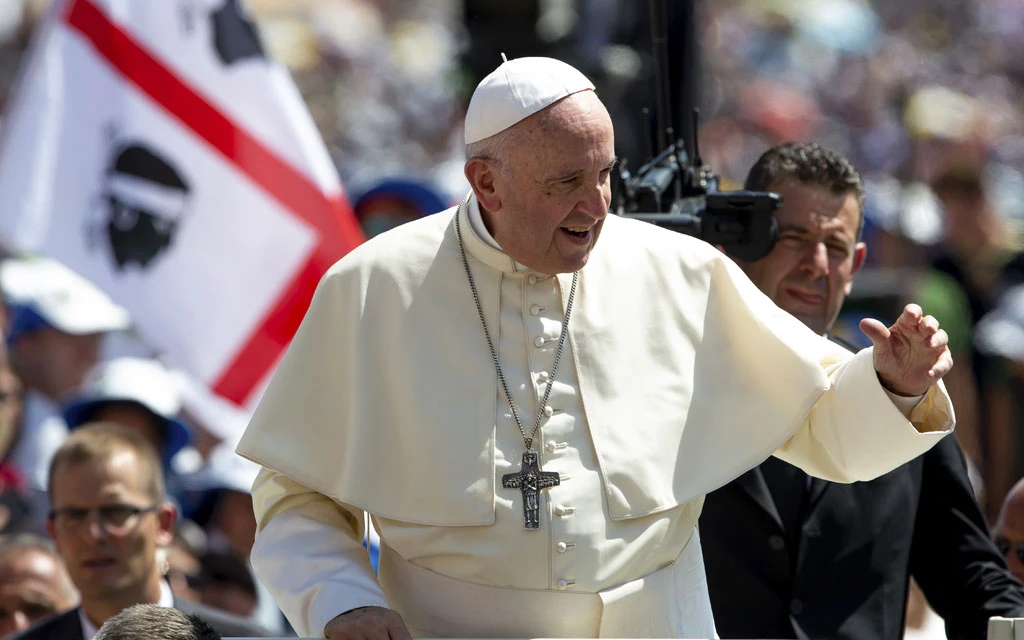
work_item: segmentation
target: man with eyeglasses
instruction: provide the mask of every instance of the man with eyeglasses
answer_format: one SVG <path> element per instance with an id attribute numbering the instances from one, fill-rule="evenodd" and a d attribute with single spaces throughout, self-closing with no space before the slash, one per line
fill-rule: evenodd
<path id="1" fill-rule="evenodd" d="M 224 636 L 265 637 L 271 634 L 247 620 L 175 597 L 164 577 L 157 550 L 171 543 L 177 514 L 174 505 L 166 500 L 159 458 L 150 443 L 139 433 L 111 423 L 94 423 L 73 431 L 55 454 L 50 465 L 48 487 L 51 508 L 46 526 L 81 596 L 81 605 L 66 613 L 46 619 L 17 636 L 17 640 L 41 640 L 46 639 L 91 640 L 104 622 L 129 606 L 142 603 L 157 604 L 202 616 Z"/>
<path id="2" fill-rule="evenodd" d="M 992 534 L 997 547 L 1004 556 L 1011 572 L 1020 580 L 1024 581 L 1024 479 L 1017 482 L 1008 494 L 1001 506 L 997 521 Z"/>

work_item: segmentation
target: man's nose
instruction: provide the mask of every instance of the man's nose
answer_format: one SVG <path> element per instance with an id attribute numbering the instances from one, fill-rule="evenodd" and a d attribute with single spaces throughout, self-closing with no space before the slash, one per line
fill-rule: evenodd
<path id="1" fill-rule="evenodd" d="M 803 257 L 801 267 L 806 273 L 818 276 L 823 275 L 827 275 L 829 270 L 829 263 L 827 249 L 823 243 L 814 243 L 808 248 Z"/>
<path id="2" fill-rule="evenodd" d="M 109 535 L 98 514 L 92 514 L 87 521 L 85 529 L 88 539 L 97 540 L 103 540 Z"/>
<path id="3" fill-rule="evenodd" d="M 596 220 L 602 220 L 607 216 L 610 203 L 610 189 L 607 184 L 598 183 L 594 185 L 588 190 L 580 204 L 579 209 Z"/>

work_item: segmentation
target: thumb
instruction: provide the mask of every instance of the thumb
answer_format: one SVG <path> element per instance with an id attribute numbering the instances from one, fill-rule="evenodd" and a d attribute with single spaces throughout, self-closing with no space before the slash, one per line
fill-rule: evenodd
<path id="1" fill-rule="evenodd" d="M 876 350 L 887 347 L 889 338 L 891 334 L 890 330 L 881 322 L 872 318 L 865 318 L 860 321 L 859 325 L 861 330 L 872 342 Z"/>

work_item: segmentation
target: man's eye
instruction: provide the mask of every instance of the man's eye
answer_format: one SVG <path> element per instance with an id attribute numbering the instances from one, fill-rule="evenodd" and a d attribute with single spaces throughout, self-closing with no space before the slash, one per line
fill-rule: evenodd
<path id="1" fill-rule="evenodd" d="M 101 516 L 105 522 L 115 525 L 122 525 L 134 514 L 135 510 L 129 507 L 116 506 L 105 507 L 100 510 Z"/>

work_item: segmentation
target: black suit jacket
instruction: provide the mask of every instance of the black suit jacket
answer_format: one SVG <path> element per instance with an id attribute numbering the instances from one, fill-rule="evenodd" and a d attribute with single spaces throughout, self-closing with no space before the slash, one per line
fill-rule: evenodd
<path id="1" fill-rule="evenodd" d="M 224 638 L 235 637 L 270 637 L 274 635 L 264 628 L 246 619 L 197 603 L 174 597 L 174 607 L 186 613 L 198 615 L 213 626 Z M 13 638 L 13 640 L 84 640 L 82 628 L 77 607 L 69 611 L 42 620 Z"/>
<path id="2" fill-rule="evenodd" d="M 985 639 L 989 616 L 1024 617 L 1024 587 L 1009 573 L 1005 561 L 991 541 L 986 524 L 969 483 L 964 459 L 954 436 L 947 437 L 922 456 L 873 481 L 839 484 L 811 478 L 801 529 L 787 537 L 760 466 L 708 496 L 699 522 L 712 606 L 721 638 L 824 638 L 878 640 L 902 638 L 909 578 L 912 574 L 937 613 L 944 618 L 950 639 Z"/>

